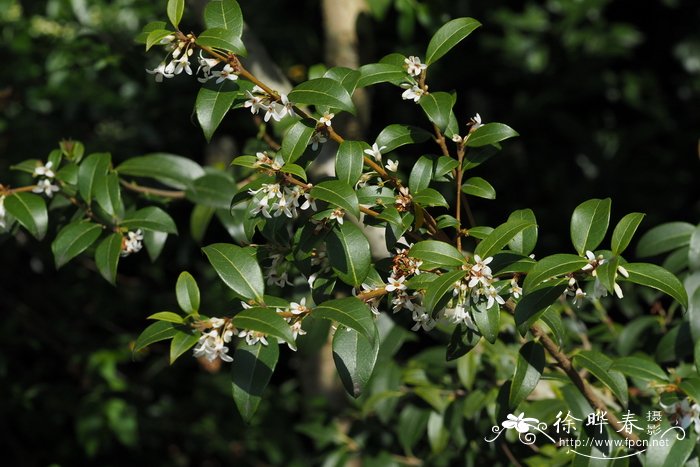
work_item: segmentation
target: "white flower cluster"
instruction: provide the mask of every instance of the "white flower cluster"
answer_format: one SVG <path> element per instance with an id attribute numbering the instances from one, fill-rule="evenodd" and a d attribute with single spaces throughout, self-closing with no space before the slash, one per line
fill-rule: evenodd
<path id="1" fill-rule="evenodd" d="M 299 303 L 293 302 L 285 309 L 276 308 L 276 313 L 292 313 L 296 317 L 284 317 L 285 321 L 289 323 L 293 338 L 295 342 L 299 335 L 304 335 L 307 333 L 301 328 L 302 324 L 303 316 L 311 311 L 306 305 L 306 299 L 302 298 Z M 236 334 L 240 338 L 244 338 L 249 346 L 259 343 L 263 345 L 269 345 L 266 334 L 260 332 L 249 330 L 242 330 Z M 251 306 L 244 302 L 240 302 L 245 309 Z M 281 344 L 286 341 L 278 338 L 277 343 Z M 293 350 L 295 349 L 288 342 L 288 347 Z"/>
<path id="2" fill-rule="evenodd" d="M 284 259 L 284 256 L 281 252 L 269 255 L 273 262 L 265 268 L 264 276 L 268 285 L 276 285 L 282 287 L 286 285 L 294 285 L 289 280 L 287 270 L 288 266 Z"/>
<path id="3" fill-rule="evenodd" d="M 426 91 L 426 88 L 421 87 L 416 83 L 415 78 L 420 77 L 423 72 L 427 69 L 427 65 L 421 62 L 420 58 L 415 56 L 410 56 L 404 60 L 404 66 L 409 76 L 409 82 L 399 85 L 405 90 L 402 94 L 402 99 L 407 100 L 412 100 L 417 104 Z"/>
<path id="4" fill-rule="evenodd" d="M 607 296 L 608 291 L 597 276 L 597 268 L 606 262 L 602 255 L 596 256 L 592 251 L 588 250 L 585 254 L 588 262 L 580 271 L 589 272 L 595 279 L 592 296 L 593 299 Z M 564 296 L 574 296 L 573 304 L 579 306 L 582 304 L 584 299 L 587 295 L 580 287 L 576 279 L 572 276 L 569 281 L 567 290 L 565 292 Z M 617 277 L 620 275 L 626 278 L 629 277 L 629 273 L 622 265 L 618 265 L 614 274 L 613 290 L 616 296 L 620 299 L 624 297 L 622 289 L 616 281 Z"/>
<path id="5" fill-rule="evenodd" d="M 469 128 L 469 133 L 472 133 L 482 126 L 483 126 L 482 120 L 479 113 L 476 113 L 474 117 L 473 116 L 467 124 Z M 466 136 L 461 136 L 457 134 L 454 134 L 451 139 L 454 142 L 461 145 L 466 139 Z"/>
<path id="6" fill-rule="evenodd" d="M 278 122 L 287 116 L 296 116 L 293 105 L 288 99 L 287 95 L 281 93 L 276 100 L 257 85 L 250 91 L 245 91 L 249 99 L 244 103 L 244 107 L 249 108 L 254 115 L 261 111 L 265 111 L 264 120 L 267 123 L 271 118 Z"/>
<path id="7" fill-rule="evenodd" d="M 52 183 L 56 173 L 52 169 L 53 163 L 50 161 L 44 165 L 40 165 L 35 168 L 33 173 L 33 177 L 43 177 L 38 181 L 36 186 L 31 190 L 35 193 L 44 193 L 47 197 L 51 198 L 54 192 L 58 192 L 60 188 Z"/>
<path id="8" fill-rule="evenodd" d="M 686 398 L 669 405 L 660 404 L 666 413 L 670 415 L 671 423 L 673 425 L 679 426 L 685 430 L 689 428 L 692 424 L 697 435 L 700 435 L 700 404 L 696 403 L 691 405 L 689 399 Z"/>
<path id="9" fill-rule="evenodd" d="M 120 254 L 123 258 L 131 254 L 139 252 L 143 246 L 143 232 L 139 229 L 135 231 L 131 231 L 127 232 L 127 236 L 122 238 L 122 248 Z"/>
<path id="10" fill-rule="evenodd" d="M 198 358 L 203 357 L 207 358 L 210 362 L 218 358 L 227 362 L 232 362 L 233 358 L 228 354 L 229 350 L 226 344 L 230 343 L 233 336 L 237 331 L 233 326 L 230 321 L 219 318 L 210 318 L 209 323 L 210 331 L 202 333 L 197 344 L 194 349 L 194 357 Z"/>
<path id="11" fill-rule="evenodd" d="M 163 38 L 160 42 L 161 45 L 165 45 L 169 51 L 164 60 L 153 70 L 145 69 L 150 74 L 155 75 L 155 82 L 162 82 L 164 78 L 171 78 L 185 71 L 189 75 L 193 74 L 189 61 L 194 51 L 194 37 L 190 34 L 183 40 L 177 40 L 176 36 L 171 34 Z M 169 56 L 173 57 L 166 63 Z"/>
<path id="12" fill-rule="evenodd" d="M 309 209 L 316 210 L 315 200 L 299 186 L 295 186 L 291 187 L 287 186 L 283 187 L 278 183 L 271 184 L 262 184 L 260 188 L 255 190 L 251 189 L 248 193 L 255 196 L 252 202 L 254 208 L 249 212 L 254 215 L 261 214 L 266 218 L 277 217 L 284 215 L 289 218 L 296 218 L 299 214 L 299 210 L 305 210 Z"/>

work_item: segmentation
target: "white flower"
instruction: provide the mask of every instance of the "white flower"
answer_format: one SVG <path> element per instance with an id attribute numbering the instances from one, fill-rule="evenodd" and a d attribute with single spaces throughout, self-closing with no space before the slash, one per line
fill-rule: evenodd
<path id="1" fill-rule="evenodd" d="M 166 69 L 166 64 L 163 60 L 157 67 L 152 70 L 146 69 L 147 73 L 155 75 L 155 82 L 162 82 L 164 78 L 171 78 L 175 75 Z"/>
<path id="2" fill-rule="evenodd" d="M 476 113 L 475 116 L 470 119 L 469 125 L 471 126 L 470 131 L 474 131 L 480 127 L 483 126 L 481 117 L 480 117 L 479 113 Z"/>
<path id="3" fill-rule="evenodd" d="M 673 425 L 677 425 L 684 429 L 689 428 L 691 424 L 694 425 L 694 429 L 696 433 L 700 434 L 700 404 L 695 403 L 691 407 L 689 400 L 686 398 L 670 405 L 660 404 L 666 413 L 670 414 L 671 422 Z"/>
<path id="4" fill-rule="evenodd" d="M 315 201 L 315 199 L 311 197 L 309 193 L 304 193 L 304 195 L 305 201 L 301 204 L 300 208 L 301 210 L 305 210 L 310 208 L 314 211 L 318 210 L 317 209 Z"/>
<path id="5" fill-rule="evenodd" d="M 628 272 L 622 265 L 618 265 L 617 268 L 617 272 L 619 272 L 623 277 L 627 278 L 629 277 L 629 273 Z"/>
<path id="6" fill-rule="evenodd" d="M 246 93 L 249 98 L 244 104 L 244 108 L 250 108 L 252 114 L 257 114 L 261 110 L 267 110 L 267 106 L 263 97 L 256 95 L 252 94 L 250 91 L 246 91 Z"/>
<path id="7" fill-rule="evenodd" d="M 376 161 L 381 162 L 382 158 L 381 150 L 386 149 L 386 146 L 383 146 L 379 147 L 376 142 L 372 145 L 371 149 L 365 149 L 364 152 L 366 154 L 373 157 Z"/>
<path id="8" fill-rule="evenodd" d="M 290 303 L 290 310 L 294 315 L 298 315 L 304 313 L 308 313 L 309 309 L 306 305 L 306 299 L 305 297 L 301 299 L 299 303 L 293 302 Z"/>
<path id="9" fill-rule="evenodd" d="M 487 308 L 491 308 L 496 302 L 500 305 L 505 304 L 505 300 L 498 294 L 499 290 L 492 286 L 490 286 L 485 289 L 485 294 L 487 297 Z"/>
<path id="10" fill-rule="evenodd" d="M 386 292 L 399 291 L 407 290 L 407 286 L 403 283 L 407 276 L 402 276 L 396 279 L 393 275 L 389 277 L 389 281 L 385 288 Z"/>
<path id="11" fill-rule="evenodd" d="M 513 278 L 510 283 L 511 287 L 510 286 L 509 292 L 513 297 L 517 299 L 521 296 L 523 292 L 517 281 Z"/>
<path id="12" fill-rule="evenodd" d="M 135 231 L 131 231 L 127 232 L 127 236 L 123 238 L 122 243 L 122 247 L 121 256 L 127 256 L 131 254 L 139 252 L 142 248 L 143 234 L 141 228 Z"/>
<path id="13" fill-rule="evenodd" d="M 36 186 L 32 190 L 32 192 L 37 193 L 43 193 L 50 198 L 52 197 L 54 192 L 59 192 L 59 187 L 51 183 L 50 179 L 46 178 L 38 181 Z"/>
<path id="14" fill-rule="evenodd" d="M 267 111 L 264 117 L 264 121 L 267 122 L 272 118 L 276 121 L 281 121 L 286 115 L 294 116 L 295 114 L 292 103 L 288 99 L 287 95 L 281 93 L 279 102 L 273 102 L 268 106 Z"/>
<path id="15" fill-rule="evenodd" d="M 343 223 L 345 212 L 344 210 L 340 208 L 336 208 L 331 214 L 329 217 L 331 220 L 333 219 L 337 220 L 338 223 L 342 225 Z"/>
<path id="16" fill-rule="evenodd" d="M 33 176 L 34 177 L 44 176 L 45 177 L 51 179 L 55 177 L 55 175 L 52 169 L 53 163 L 50 161 L 44 165 L 38 166 L 34 169 Z"/>
<path id="17" fill-rule="evenodd" d="M 397 172 L 398 170 L 399 161 L 392 161 L 390 158 L 389 160 L 388 158 L 387 163 L 385 166 L 386 169 L 392 172 Z"/>
<path id="18" fill-rule="evenodd" d="M 538 424 L 539 420 L 532 418 L 524 418 L 524 412 L 517 416 L 510 414 L 507 415 L 507 420 L 502 422 L 502 426 L 507 429 L 511 429 L 515 428 L 519 433 L 528 433 L 530 426 L 528 422 L 534 422 Z"/>
<path id="19" fill-rule="evenodd" d="M 463 142 L 463 138 L 458 134 L 455 133 L 451 138 L 454 143 L 460 144 Z"/>
<path id="20" fill-rule="evenodd" d="M 6 227 L 6 211 L 4 205 L 5 196 L 0 196 L 0 229 L 5 229 Z"/>
<path id="21" fill-rule="evenodd" d="M 263 344 L 267 346 L 268 342 L 265 334 L 258 332 L 250 330 L 251 331 L 243 331 L 239 332 L 238 337 L 245 338 L 247 345 L 254 345 L 258 343 L 258 342 Z"/>
<path id="22" fill-rule="evenodd" d="M 402 99 L 407 100 L 412 100 L 417 103 L 424 94 L 424 90 L 418 86 L 414 84 L 406 83 L 399 85 L 406 90 L 402 94 Z"/>
<path id="23" fill-rule="evenodd" d="M 210 331 L 202 333 L 197 344 L 194 349 L 194 356 L 197 358 L 203 357 L 208 359 L 209 361 L 213 361 L 218 358 L 227 362 L 232 362 L 233 358 L 228 354 L 229 350 L 225 344 L 229 342 L 233 335 L 233 328 L 231 324 L 227 324 L 222 337 L 217 329 L 223 325 L 223 320 L 216 318 L 212 318 L 210 322 L 220 324 Z"/>
<path id="24" fill-rule="evenodd" d="M 412 76 L 418 77 L 427 67 L 427 65 L 422 63 L 419 57 L 414 56 L 410 56 L 404 60 L 405 66 L 407 69 L 407 73 Z"/>
<path id="25" fill-rule="evenodd" d="M 279 217 L 283 214 L 289 218 L 293 218 L 294 214 L 290 208 L 290 205 L 288 201 L 285 197 L 281 197 L 277 202 L 272 205 L 272 209 L 274 210 L 274 217 Z"/>
<path id="26" fill-rule="evenodd" d="M 308 277 L 307 282 L 310 288 L 313 288 L 313 285 L 317 278 L 318 277 L 318 273 L 313 273 Z"/>
<path id="27" fill-rule="evenodd" d="M 221 71 L 216 71 L 212 72 L 212 76 L 217 78 L 215 82 L 217 84 L 219 84 L 226 80 L 230 80 L 234 81 L 238 79 L 238 75 L 234 71 L 233 67 L 227 63 Z"/>
<path id="28" fill-rule="evenodd" d="M 319 132 L 314 132 L 310 140 L 310 144 L 313 151 L 317 150 L 320 144 L 327 142 L 327 138 L 326 137 L 323 133 Z"/>
<path id="29" fill-rule="evenodd" d="M 254 208 L 250 212 L 251 215 L 257 215 L 258 213 L 262 213 L 264 217 L 268 218 L 272 217 L 269 212 L 268 200 L 265 196 L 257 201 Z"/>
<path id="30" fill-rule="evenodd" d="M 320 123 L 330 127 L 332 124 L 332 118 L 334 118 L 334 113 L 324 114 L 318 121 Z"/>
<path id="31" fill-rule="evenodd" d="M 192 70 L 190 66 L 189 58 L 188 54 L 183 54 L 180 58 L 172 61 L 171 64 L 175 64 L 174 70 L 172 72 L 176 75 L 180 74 L 183 70 L 189 75 L 193 74 Z"/>
<path id="32" fill-rule="evenodd" d="M 576 289 L 574 297 L 573 304 L 579 306 L 583 303 L 583 299 L 584 299 L 586 295 L 585 291 L 584 293 L 580 287 Z"/>
<path id="33" fill-rule="evenodd" d="M 416 331 L 421 328 L 425 331 L 429 331 L 433 329 L 436 325 L 436 321 L 421 307 L 415 309 L 412 314 L 412 318 L 416 324 L 411 328 L 412 331 Z"/>

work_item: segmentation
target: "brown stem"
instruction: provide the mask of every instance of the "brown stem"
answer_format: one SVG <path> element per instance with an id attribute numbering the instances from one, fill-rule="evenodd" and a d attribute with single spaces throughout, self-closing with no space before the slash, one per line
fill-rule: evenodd
<path id="1" fill-rule="evenodd" d="M 461 228 L 461 213 L 462 209 L 461 205 L 462 199 L 462 191 L 461 191 L 463 175 L 463 170 L 462 165 L 465 151 L 464 146 L 460 144 L 457 151 L 457 155 L 458 165 L 456 169 L 456 201 L 455 216 L 458 226 L 458 231 L 455 238 L 456 248 L 461 251 L 461 236 L 459 232 Z"/>
<path id="2" fill-rule="evenodd" d="M 174 199 L 181 199 L 185 198 L 185 192 L 183 191 L 164 190 L 150 187 L 140 186 L 133 182 L 128 182 L 124 180 L 120 179 L 120 184 L 126 188 L 132 191 L 145 194 L 157 196 Z"/>

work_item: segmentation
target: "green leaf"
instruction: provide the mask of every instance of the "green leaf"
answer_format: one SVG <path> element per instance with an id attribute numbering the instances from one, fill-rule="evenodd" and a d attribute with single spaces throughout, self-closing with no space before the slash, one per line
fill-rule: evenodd
<path id="1" fill-rule="evenodd" d="M 154 206 L 150 206 L 139 210 L 130 215 L 122 221 L 121 226 L 132 230 L 138 228 L 168 233 L 173 234 L 177 234 L 177 229 L 173 220 L 166 212 L 159 208 Z"/>
<path id="2" fill-rule="evenodd" d="M 360 178 L 362 174 L 364 161 L 364 150 L 369 149 L 369 145 L 365 142 L 344 140 L 340 145 L 336 154 L 335 161 L 335 165 L 336 177 L 350 186 L 354 186 Z"/>
<path id="3" fill-rule="evenodd" d="M 463 183 L 461 190 L 466 194 L 467 194 L 487 199 L 496 199 L 496 192 L 491 184 L 482 178 L 478 177 L 471 177 Z"/>
<path id="4" fill-rule="evenodd" d="M 201 87 L 196 97 L 195 108 L 197 119 L 203 131 L 205 138 L 209 143 L 214 133 L 231 107 L 235 99 L 238 95 L 238 85 L 230 80 L 225 80 L 219 84 L 215 84 L 211 79 L 205 86 Z"/>
<path id="5" fill-rule="evenodd" d="M 428 421 L 427 428 L 428 439 L 431 447 L 431 452 L 436 455 L 445 450 L 450 440 L 450 431 L 445 427 L 444 418 L 444 414 L 433 411 L 431 411 Z"/>
<path id="6" fill-rule="evenodd" d="M 450 361 L 458 359 L 469 352 L 478 345 L 482 336 L 478 333 L 464 324 L 459 324 L 454 330 L 452 334 L 446 350 L 446 360 Z"/>
<path id="7" fill-rule="evenodd" d="M 545 364 L 545 355 L 543 347 L 535 342 L 531 341 L 526 343 L 520 348 L 517 360 L 516 367 L 509 395 L 509 405 L 512 411 L 534 390 L 542 375 Z"/>
<path id="8" fill-rule="evenodd" d="M 616 226 L 612 234 L 611 245 L 613 255 L 619 255 L 626 249 L 630 242 L 638 227 L 646 214 L 640 213 L 630 213 L 623 217 Z"/>
<path id="9" fill-rule="evenodd" d="M 438 157 L 435 163 L 435 167 L 434 176 L 436 179 L 442 177 L 446 174 L 451 172 L 451 171 L 459 166 L 459 162 L 456 160 L 448 156 L 442 156 Z M 443 177 L 443 181 L 445 180 Z"/>
<path id="10" fill-rule="evenodd" d="M 345 182 L 338 180 L 328 180 L 320 183 L 314 186 L 310 193 L 311 197 L 320 200 L 325 201 L 354 215 L 359 218 L 359 202 L 357 196 L 351 186 Z"/>
<path id="11" fill-rule="evenodd" d="M 167 232 L 160 232 L 151 230 L 147 230 L 143 232 L 143 241 L 144 245 L 148 253 L 151 262 L 154 262 L 160 255 L 163 249 L 168 236 Z"/>
<path id="12" fill-rule="evenodd" d="M 417 193 L 424 189 L 428 188 L 433 176 L 433 160 L 426 156 L 421 156 L 412 168 L 409 178 L 409 188 L 411 193 Z"/>
<path id="13" fill-rule="evenodd" d="M 659 225 L 646 232 L 639 240 L 636 251 L 638 257 L 648 257 L 653 256 L 671 251 L 689 244 L 691 236 L 695 229 L 694 225 L 684 222 L 672 222 Z"/>
<path id="14" fill-rule="evenodd" d="M 618 371 L 628 376 L 648 381 L 655 381 L 664 382 L 668 380 L 667 374 L 654 362 L 651 359 L 638 357 L 629 356 L 616 359 L 610 369 Z"/>
<path id="15" fill-rule="evenodd" d="M 451 293 L 455 283 L 463 278 L 466 274 L 465 270 L 460 269 L 458 270 L 444 273 L 427 285 L 425 295 L 423 301 L 423 305 L 428 313 L 432 313 L 434 310 L 438 309 L 445 296 L 449 293 L 451 299 Z"/>
<path id="16" fill-rule="evenodd" d="M 582 256 L 588 251 L 594 251 L 600 244 L 604 238 L 607 231 L 610 217 L 610 210 L 611 202 L 610 197 L 602 200 L 598 199 L 591 199 L 580 204 L 574 211 L 571 220 L 570 230 L 572 243 L 578 254 Z"/>
<path id="17" fill-rule="evenodd" d="M 455 100 L 454 96 L 445 92 L 436 92 L 423 95 L 419 102 L 419 104 L 430 121 L 436 125 L 442 132 L 444 132 L 448 124 Z"/>
<path id="18" fill-rule="evenodd" d="M 184 8 L 184 0 L 168 0 L 167 7 L 167 14 L 170 21 L 173 26 L 177 28 L 179 24 L 183 14 Z"/>
<path id="19" fill-rule="evenodd" d="M 545 285 L 528 293 L 522 297 L 516 306 L 515 311 L 515 323 L 518 328 L 521 335 L 525 335 L 530 325 L 539 318 L 540 315 L 545 312 L 547 308 L 558 299 L 567 287 L 568 279 L 561 279 Z"/>
<path id="20" fill-rule="evenodd" d="M 158 312 L 147 317 L 147 319 L 151 319 L 160 321 L 164 321 L 177 324 L 183 324 L 184 322 L 183 317 L 175 313 L 167 311 Z"/>
<path id="21" fill-rule="evenodd" d="M 78 176 L 78 185 L 81 196 L 85 199 L 87 203 L 91 202 L 95 184 L 97 179 L 101 177 L 105 177 L 111 163 L 111 155 L 108 153 L 95 153 L 90 155 L 80 164 Z"/>
<path id="22" fill-rule="evenodd" d="M 447 207 L 449 206 L 447 202 L 442 194 L 436 190 L 431 188 L 425 188 L 419 192 L 413 194 L 412 197 L 413 202 L 421 206 L 427 207 L 430 206 L 442 206 Z"/>
<path id="23" fill-rule="evenodd" d="M 135 39 L 136 43 L 146 44 L 146 39 L 149 33 L 156 30 L 163 30 L 167 25 L 167 23 L 163 21 L 153 21 L 155 22 L 150 22 L 145 25 Z M 67 156 L 70 152 L 66 150 L 65 153 Z"/>
<path id="24" fill-rule="evenodd" d="M 469 136 L 466 145 L 473 148 L 496 144 L 501 141 L 514 137 L 519 136 L 517 132 L 507 125 L 499 123 L 488 123 L 481 126 Z"/>
<path id="25" fill-rule="evenodd" d="M 400 413 L 396 430 L 399 442 L 404 450 L 410 453 L 414 445 L 424 436 L 430 415 L 434 411 L 423 409 L 416 405 L 407 405 Z"/>
<path id="26" fill-rule="evenodd" d="M 474 253 L 485 259 L 493 255 L 501 250 L 520 232 L 529 227 L 536 225 L 531 220 L 512 220 L 504 223 L 497 227 L 484 239 L 476 246 Z"/>
<path id="27" fill-rule="evenodd" d="M 46 205 L 44 200 L 41 196 L 30 193 L 16 193 L 5 197 L 4 206 L 8 213 L 10 214 L 38 240 L 42 240 L 46 233 L 48 225 L 48 215 Z"/>
<path id="28" fill-rule="evenodd" d="M 529 255 L 534 249 L 536 245 L 538 236 L 538 229 L 536 223 L 536 218 L 534 212 L 530 209 L 514 210 L 509 216 L 508 221 L 525 220 L 532 222 L 534 225 L 525 229 L 514 236 L 508 244 L 509 248 L 513 251 L 525 256 Z"/>
<path id="29" fill-rule="evenodd" d="M 361 88 L 385 82 L 387 82 L 398 85 L 404 81 L 406 77 L 406 70 L 401 66 L 384 63 L 370 63 L 359 68 L 360 76 L 356 87 Z"/>
<path id="30" fill-rule="evenodd" d="M 205 173 L 202 167 L 194 161 L 180 156 L 164 153 L 155 153 L 128 159 L 118 166 L 116 170 L 119 174 L 153 178 L 170 187 L 177 189 L 184 189 L 189 185 L 191 181 L 203 176 Z"/>
<path id="31" fill-rule="evenodd" d="M 682 389 L 689 397 L 695 401 L 695 403 L 700 403 L 700 378 L 696 377 L 691 377 L 683 380 L 679 385 L 680 389 Z"/>
<path id="32" fill-rule="evenodd" d="M 656 289 L 671 296 L 676 300 L 684 307 L 688 308 L 688 299 L 687 294 L 680 280 L 674 275 L 662 267 L 653 264 L 643 263 L 627 263 L 625 268 L 629 274 L 628 278 L 619 275 L 620 279 L 646 286 Z"/>
<path id="33" fill-rule="evenodd" d="M 377 330 L 372 313 L 368 306 L 362 301 L 354 297 L 346 297 L 346 298 L 330 300 L 322 303 L 313 309 L 312 314 L 315 318 L 321 318 L 335 321 L 348 328 L 353 329 L 358 332 L 368 340 L 372 346 L 377 342 L 378 336 Z"/>
<path id="34" fill-rule="evenodd" d="M 134 348 L 134 352 L 137 352 L 154 343 L 160 341 L 173 338 L 177 334 L 178 330 L 172 323 L 164 321 L 159 321 L 150 325 L 140 334 L 135 343 Z"/>
<path id="35" fill-rule="evenodd" d="M 219 276 L 225 284 L 240 296 L 247 299 L 254 299 L 259 303 L 263 303 L 264 285 L 264 280 L 261 269 L 255 257 L 247 250 L 231 244 L 218 243 L 207 246 L 202 249 Z"/>
<path id="36" fill-rule="evenodd" d="M 300 120 L 291 125 L 283 137 L 281 148 L 281 153 L 283 158 L 286 163 L 290 163 L 296 161 L 305 151 L 314 132 L 315 127 L 313 123 L 305 120 Z"/>
<path id="37" fill-rule="evenodd" d="M 232 323 L 236 328 L 255 331 L 277 338 L 281 339 L 287 343 L 294 349 L 296 348 L 295 340 L 289 325 L 273 308 L 253 307 L 243 310 L 232 318 Z M 273 340 L 269 345 L 277 345 Z"/>
<path id="38" fill-rule="evenodd" d="M 697 372 L 700 373 L 700 340 L 699 340 L 695 343 L 694 352 L 694 361 L 696 369 Z"/>
<path id="39" fill-rule="evenodd" d="M 262 398 L 263 393 L 273 373 L 279 357 L 279 347 L 276 343 L 249 345 L 242 343 L 235 351 L 231 368 L 232 392 L 237 409 L 246 423 L 251 422 Z"/>
<path id="40" fill-rule="evenodd" d="M 222 172 L 211 172 L 193 181 L 186 191 L 186 197 L 192 202 L 218 209 L 223 209 L 227 210 L 231 207 L 231 202 L 238 189 L 234 180 L 228 173 Z"/>
<path id="41" fill-rule="evenodd" d="M 207 4 L 204 11 L 204 19 L 207 28 L 220 28 L 227 29 L 236 36 L 241 37 L 243 29 L 243 16 L 239 4 L 234 0 L 225 0 L 221 1 L 212 1 Z"/>
<path id="42" fill-rule="evenodd" d="M 427 48 L 426 55 L 426 64 L 429 65 L 436 61 L 448 52 L 477 28 L 482 24 L 473 18 L 464 17 L 466 18 L 458 18 L 450 21 L 438 29 L 431 39 Z"/>
<path id="43" fill-rule="evenodd" d="M 542 321 L 552 332 L 560 346 L 563 345 L 564 339 L 566 335 L 566 329 L 563 323 L 557 305 L 552 305 L 554 306 L 547 307 L 540 317 Z"/>
<path id="44" fill-rule="evenodd" d="M 377 137 L 376 143 L 380 149 L 383 145 L 382 153 L 387 153 L 395 149 L 404 145 L 424 142 L 431 138 L 431 134 L 421 128 L 406 125 L 392 124 L 383 129 Z"/>
<path id="45" fill-rule="evenodd" d="M 689 243 L 688 260 L 689 268 L 692 270 L 696 270 L 700 269 L 700 224 L 697 225 L 691 236 Z"/>
<path id="46" fill-rule="evenodd" d="M 330 264 L 338 278 L 347 284 L 356 287 L 361 285 L 369 272 L 372 260 L 369 242 L 361 230 L 351 222 L 345 222 L 342 224 L 338 224 L 331 230 L 326 238 L 327 252 Z"/>
<path id="47" fill-rule="evenodd" d="M 326 70 L 323 76 L 332 79 L 337 82 L 352 96 L 360 77 L 360 72 L 350 68 L 337 66 Z"/>
<path id="48" fill-rule="evenodd" d="M 626 407 L 628 404 L 628 390 L 627 383 L 622 373 L 611 369 L 613 361 L 603 353 L 591 350 L 583 350 L 574 356 L 574 362 L 586 369 L 595 377 L 611 390 L 617 399 Z"/>
<path id="49" fill-rule="evenodd" d="M 532 268 L 528 274 L 523 284 L 523 288 L 526 293 L 548 279 L 558 276 L 571 273 L 579 270 L 588 264 L 588 261 L 576 255 L 566 254 L 555 254 L 544 258 L 537 262 Z"/>
<path id="50" fill-rule="evenodd" d="M 173 34 L 173 31 L 168 30 L 164 29 L 154 30 L 149 32 L 146 36 L 145 42 L 147 51 L 155 45 L 159 44 L 164 38 L 168 36 Z"/>
<path id="51" fill-rule="evenodd" d="M 681 360 L 693 352 L 693 342 L 689 322 L 682 322 L 665 333 L 658 342 L 655 354 L 656 361 L 663 363 L 677 360 Z"/>
<path id="52" fill-rule="evenodd" d="M 616 345 L 617 352 L 621 355 L 629 355 L 637 348 L 644 344 L 644 336 L 653 336 L 660 326 L 658 317 L 650 316 L 641 316 L 627 323 L 621 331 L 618 337 Z"/>
<path id="53" fill-rule="evenodd" d="M 409 252 L 409 256 L 423 260 L 425 269 L 432 269 L 436 267 L 458 267 L 467 264 L 466 259 L 462 253 L 454 247 L 448 243 L 434 240 L 426 240 L 415 243 L 411 248 Z"/>
<path id="54" fill-rule="evenodd" d="M 95 242 L 100 235 L 102 230 L 102 226 L 97 224 L 86 221 L 78 221 L 67 225 L 60 230 L 57 235 L 51 246 L 57 268 L 61 267 L 73 258 L 83 252 Z"/>
<path id="55" fill-rule="evenodd" d="M 193 347 L 199 341 L 199 334 L 191 330 L 184 331 L 178 330 L 176 334 L 173 336 L 170 347 L 169 357 L 170 365 L 171 365 L 183 354 Z"/>
<path id="56" fill-rule="evenodd" d="M 483 300 L 472 305 L 471 309 L 474 322 L 485 339 L 492 344 L 495 343 L 498 336 L 500 323 L 500 306 L 496 302 L 489 308 L 487 308 L 487 302 Z"/>
<path id="57" fill-rule="evenodd" d="M 285 173 L 292 175 L 305 182 L 307 181 L 307 177 L 306 173 L 302 167 L 297 164 L 289 163 L 280 168 L 280 172 Z"/>
<path id="58" fill-rule="evenodd" d="M 245 56 L 247 52 L 239 34 L 234 31 L 216 27 L 217 28 L 210 28 L 204 31 L 197 37 L 196 42 L 199 46 L 211 47 L 224 50 L 235 54 Z"/>
<path id="59" fill-rule="evenodd" d="M 352 397 L 356 398 L 360 396 L 371 376 L 377 359 L 379 348 L 379 339 L 375 341 L 374 345 L 370 344 L 369 340 L 355 330 L 339 326 L 335 332 L 332 343 L 333 357 L 338 374 L 346 390 Z"/>
<path id="60" fill-rule="evenodd" d="M 95 251 L 95 263 L 101 275 L 109 282 L 114 285 L 115 283 L 117 268 L 122 248 L 122 242 L 123 238 L 121 234 L 113 233 L 103 240 L 98 246 Z"/>
<path id="61" fill-rule="evenodd" d="M 200 304 L 200 292 L 197 284 L 195 280 L 189 272 L 183 271 L 179 276 L 176 285 L 176 295 L 178 304 L 183 311 L 188 314 L 195 314 L 198 312 Z"/>
<path id="62" fill-rule="evenodd" d="M 288 97 L 291 102 L 319 106 L 327 106 L 331 108 L 346 111 L 354 114 L 355 110 L 354 105 L 348 92 L 343 86 L 334 80 L 329 78 L 316 78 L 302 83 L 298 85 L 289 93 Z"/>
<path id="63" fill-rule="evenodd" d="M 115 173 L 110 173 L 105 176 L 96 177 L 93 189 L 93 194 L 98 205 L 108 214 L 116 218 L 121 218 L 124 214 L 124 206 L 122 201 L 118 175 Z"/>

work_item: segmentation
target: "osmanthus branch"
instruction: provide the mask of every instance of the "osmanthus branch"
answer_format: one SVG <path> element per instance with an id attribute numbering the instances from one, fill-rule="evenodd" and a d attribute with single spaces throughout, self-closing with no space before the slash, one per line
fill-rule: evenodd
<path id="1" fill-rule="evenodd" d="M 133 182 L 128 182 L 120 178 L 120 184 L 128 190 L 144 194 L 158 196 L 173 199 L 181 199 L 185 198 L 185 191 L 166 190 L 143 186 L 137 184 Z"/>
<path id="2" fill-rule="evenodd" d="M 23 187 L 11 188 L 7 187 L 0 184 L 0 196 L 8 196 L 12 195 L 16 193 L 27 192 L 32 192 L 38 187 L 37 185 L 21 186 Z"/>

